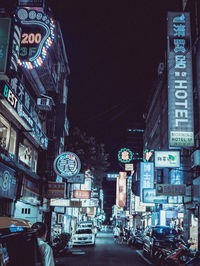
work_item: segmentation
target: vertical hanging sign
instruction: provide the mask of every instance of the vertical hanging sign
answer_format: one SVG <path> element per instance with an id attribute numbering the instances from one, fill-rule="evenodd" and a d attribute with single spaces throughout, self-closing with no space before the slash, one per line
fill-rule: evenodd
<path id="1" fill-rule="evenodd" d="M 116 205 L 119 207 L 125 207 L 126 203 L 126 189 L 127 177 L 127 173 L 125 172 L 119 172 L 119 176 L 117 177 L 116 188 Z"/>
<path id="2" fill-rule="evenodd" d="M 193 105 L 193 94 L 192 87 L 193 89 L 192 78 L 192 59 L 191 42 L 190 19 L 189 13 L 175 12 L 168 12 L 167 39 L 168 37 L 168 116 L 169 138 L 169 145 L 173 147 L 190 147 L 194 146 L 194 138 Z"/>
<path id="3" fill-rule="evenodd" d="M 149 188 L 153 189 L 154 187 L 154 163 L 152 162 L 140 162 L 140 202 L 144 202 L 144 189 Z"/>
<path id="4" fill-rule="evenodd" d="M 11 26 L 11 18 L 0 18 L 0 75 L 6 74 L 7 64 L 8 51 L 9 45 L 10 32 Z"/>

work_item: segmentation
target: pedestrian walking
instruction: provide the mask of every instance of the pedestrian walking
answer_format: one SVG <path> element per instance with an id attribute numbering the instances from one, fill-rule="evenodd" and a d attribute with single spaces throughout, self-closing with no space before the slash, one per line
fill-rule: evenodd
<path id="1" fill-rule="evenodd" d="M 119 237 L 120 233 L 120 229 L 119 226 L 115 226 L 113 230 L 114 240 L 116 241 Z"/>

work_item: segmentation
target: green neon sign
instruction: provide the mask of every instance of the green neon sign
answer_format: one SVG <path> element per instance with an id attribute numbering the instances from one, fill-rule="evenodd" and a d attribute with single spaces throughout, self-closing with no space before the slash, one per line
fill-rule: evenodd
<path id="1" fill-rule="evenodd" d="M 118 151 L 118 159 L 120 162 L 127 163 L 131 161 L 133 157 L 133 154 L 131 150 L 126 148 L 122 148 L 122 149 Z"/>

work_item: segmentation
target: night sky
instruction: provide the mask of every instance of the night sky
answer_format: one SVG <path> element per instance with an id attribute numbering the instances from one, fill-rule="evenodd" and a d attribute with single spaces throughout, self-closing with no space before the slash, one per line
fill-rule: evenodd
<path id="1" fill-rule="evenodd" d="M 157 75 L 157 69 L 158 65 L 163 59 L 165 55 L 166 37 L 166 19 L 167 11 L 181 11 L 182 0 L 126 0 L 122 1 L 104 0 L 100 1 L 52 0 L 48 1 L 56 17 L 60 22 L 67 53 L 71 73 L 69 80 L 68 115 L 70 126 L 77 126 L 86 131 L 88 135 L 95 136 L 98 142 L 105 143 L 106 151 L 112 154 L 114 148 L 117 144 L 121 135 L 120 134 L 128 124 L 136 125 L 143 121 L 142 115 L 145 111 L 146 103 L 154 81 Z"/>

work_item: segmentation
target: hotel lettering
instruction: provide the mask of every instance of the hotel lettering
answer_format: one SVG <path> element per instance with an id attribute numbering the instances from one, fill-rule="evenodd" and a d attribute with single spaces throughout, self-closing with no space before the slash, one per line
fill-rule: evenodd
<path id="1" fill-rule="evenodd" d="M 169 145 L 173 147 L 192 147 L 194 144 L 193 111 L 192 70 L 192 60 L 190 38 L 190 20 L 189 13 L 185 13 L 169 12 L 168 15 L 168 112 L 169 134 Z"/>

